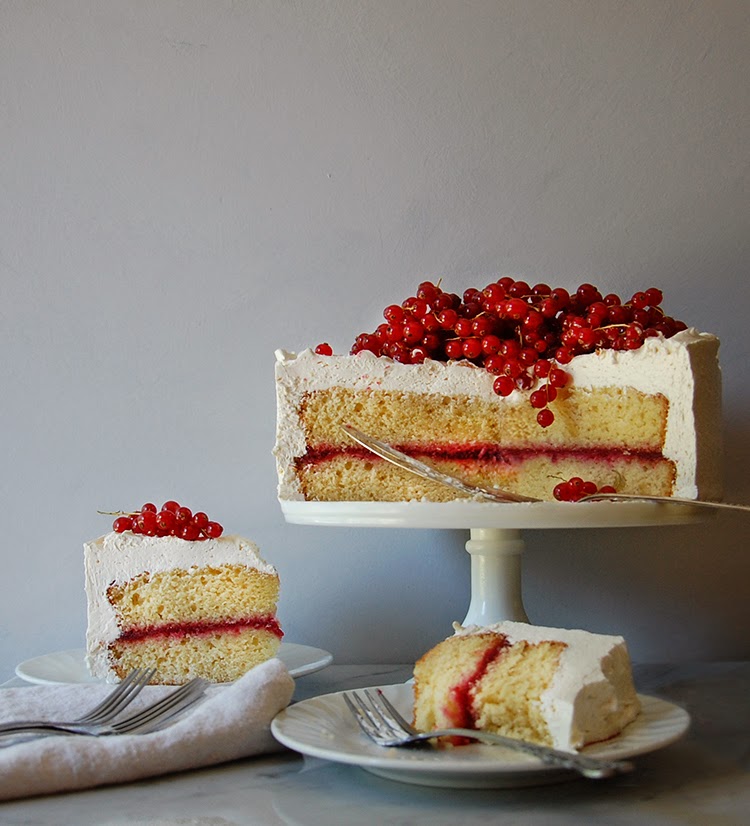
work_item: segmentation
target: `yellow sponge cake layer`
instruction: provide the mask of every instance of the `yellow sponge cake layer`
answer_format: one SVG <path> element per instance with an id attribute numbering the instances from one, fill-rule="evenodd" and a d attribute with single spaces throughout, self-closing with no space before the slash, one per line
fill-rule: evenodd
<path id="1" fill-rule="evenodd" d="M 439 451 L 441 445 L 481 444 L 500 445 L 508 449 L 565 447 L 573 443 L 578 448 L 632 448 L 646 453 L 662 451 L 665 436 L 668 405 L 665 396 L 644 394 L 632 388 L 607 387 L 595 390 L 562 389 L 550 406 L 555 412 L 555 422 L 543 430 L 536 421 L 536 412 L 529 404 L 507 404 L 501 397 L 490 398 L 373 390 L 356 391 L 350 388 L 337 387 L 305 394 L 300 409 L 300 417 L 308 446 L 351 446 L 351 442 L 341 429 L 341 424 L 350 423 L 370 435 L 393 444 L 407 444 L 414 448 L 425 446 Z"/>
<path id="2" fill-rule="evenodd" d="M 122 679 L 134 668 L 157 668 L 153 682 L 164 684 L 182 684 L 195 677 L 203 677 L 214 682 L 229 682 L 240 678 L 252 665 L 266 661 L 277 654 L 281 642 L 275 631 L 240 627 L 221 630 L 204 629 L 194 633 L 183 630 L 175 630 L 174 634 L 160 634 L 136 640 L 125 638 L 112 643 L 109 650 L 112 669 L 118 678 Z"/>
<path id="3" fill-rule="evenodd" d="M 417 450 L 406 449 L 408 453 L 442 471 L 455 476 L 468 483 L 499 488 L 539 499 L 550 499 L 550 493 L 559 481 L 577 476 L 596 483 L 599 488 L 608 485 L 642 495 L 670 495 L 674 477 L 674 466 L 665 459 L 613 454 L 587 453 L 566 454 L 542 453 L 528 456 L 508 454 L 506 461 L 486 461 L 469 459 L 458 461 L 436 459 L 434 454 L 424 456 Z M 311 453 L 297 463 L 296 468 L 299 484 L 306 499 L 324 501 L 407 501 L 411 500 L 446 501 L 457 498 L 456 492 L 444 485 L 424 479 L 368 453 L 352 449 L 347 451 Z"/>
<path id="4" fill-rule="evenodd" d="M 274 615 L 279 593 L 278 575 L 234 564 L 227 564 L 218 566 L 194 567 L 187 570 L 176 569 L 154 573 L 143 572 L 122 584 L 112 584 L 107 591 L 108 599 L 117 612 L 119 627 L 124 631 L 135 628 L 157 627 L 177 623 L 218 622 L 235 619 L 238 605 L 252 606 L 254 615 Z"/>

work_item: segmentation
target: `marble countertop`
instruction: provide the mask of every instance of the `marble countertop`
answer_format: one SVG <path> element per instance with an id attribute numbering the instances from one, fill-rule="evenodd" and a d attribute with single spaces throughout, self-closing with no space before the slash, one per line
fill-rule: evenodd
<path id="1" fill-rule="evenodd" d="M 141 782 L 74 793 L 0 803 L 0 822 L 3 826 L 76 824 L 166 826 L 230 826 L 238 823 L 265 826 L 309 824 L 357 826 L 419 824 L 438 826 L 500 822 L 564 826 L 591 823 L 646 826 L 669 824 L 746 824 L 750 803 L 750 662 L 636 666 L 634 670 L 638 692 L 660 697 L 687 708 L 692 718 L 692 728 L 681 741 L 637 760 L 635 772 L 606 781 L 573 780 L 553 785 L 514 789 L 468 790 L 422 787 L 379 778 L 358 767 L 332 763 L 288 752 Z M 295 701 L 343 689 L 402 682 L 410 676 L 409 665 L 332 665 L 323 671 L 298 679 Z"/>

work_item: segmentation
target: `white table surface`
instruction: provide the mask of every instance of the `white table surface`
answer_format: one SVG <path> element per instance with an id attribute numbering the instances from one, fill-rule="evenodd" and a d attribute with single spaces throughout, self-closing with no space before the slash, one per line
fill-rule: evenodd
<path id="1" fill-rule="evenodd" d="M 135 783 L 0 804 L 1 826 L 67 824 L 107 826 L 134 824 L 153 826 L 231 826 L 235 824 L 353 826 L 424 824 L 448 826 L 496 823 L 577 826 L 584 823 L 648 826 L 671 824 L 746 826 L 750 819 L 750 662 L 730 663 L 635 666 L 637 690 L 675 702 L 689 710 L 693 725 L 684 739 L 663 750 L 637 759 L 635 772 L 609 781 L 572 780 L 561 784 L 520 789 L 462 790 L 422 787 L 381 779 L 359 768 L 307 758 L 288 752 Z M 411 675 L 409 665 L 332 665 L 323 671 L 297 680 L 296 700 L 343 689 L 404 681 Z"/>

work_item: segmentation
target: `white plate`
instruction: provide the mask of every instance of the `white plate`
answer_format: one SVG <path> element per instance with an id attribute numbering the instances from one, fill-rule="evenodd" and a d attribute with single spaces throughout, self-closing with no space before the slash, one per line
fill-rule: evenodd
<path id="1" fill-rule="evenodd" d="M 39 684 L 59 684 L 98 683 L 103 681 L 90 675 L 86 667 L 84 649 L 72 649 L 39 656 L 21 663 L 16 667 L 15 672 L 17 676 L 29 682 Z M 282 642 L 277 656 L 287 667 L 292 677 L 300 677 L 323 669 L 333 661 L 332 654 L 324 650 L 304 645 Z"/>
<path id="2" fill-rule="evenodd" d="M 544 766 L 529 755 L 479 743 L 443 750 L 382 748 L 371 742 L 362 734 L 342 698 L 343 691 L 303 701 L 284 710 L 272 721 L 272 732 L 282 744 L 309 756 L 355 765 L 382 777 L 412 784 L 461 788 L 496 788 L 538 785 L 573 779 L 580 776 L 569 770 Z M 688 730 L 690 719 L 686 711 L 661 699 L 639 695 L 642 706 L 641 714 L 617 738 L 585 748 L 584 753 L 614 759 L 630 758 L 662 748 L 679 739 Z M 413 700 L 412 686 L 407 683 L 381 687 L 385 694 L 407 718 L 411 717 Z"/>
<path id="3" fill-rule="evenodd" d="M 286 522 L 307 525 L 408 528 L 505 528 L 509 529 L 598 528 L 693 523 L 712 515 L 689 505 L 635 501 L 501 503 L 460 500 L 445 502 L 412 501 L 406 502 L 356 502 L 352 501 L 330 502 L 279 500 Z"/>

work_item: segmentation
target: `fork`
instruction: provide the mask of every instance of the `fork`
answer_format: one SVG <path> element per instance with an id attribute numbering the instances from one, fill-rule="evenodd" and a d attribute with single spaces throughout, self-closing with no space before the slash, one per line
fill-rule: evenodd
<path id="1" fill-rule="evenodd" d="M 364 695 L 355 691 L 343 694 L 343 699 L 361 729 L 372 741 L 381 746 L 397 747 L 424 744 L 435 738 L 446 736 L 459 736 L 527 753 L 539 759 L 545 764 L 574 770 L 588 778 L 599 779 L 630 771 L 634 768 L 631 762 L 622 760 L 608 760 L 575 753 L 565 752 L 529 742 L 478 730 L 458 728 L 444 728 L 421 733 L 405 720 L 380 689 L 374 692 L 365 688 Z"/>
<path id="2" fill-rule="evenodd" d="M 57 723 L 41 722 L 33 727 L 27 726 L 16 728 L 7 727 L 0 733 L 19 736 L 28 734 L 47 735 L 78 735 L 103 736 L 125 734 L 144 734 L 154 731 L 182 711 L 197 702 L 203 695 L 209 682 L 201 678 L 195 678 L 160 700 L 123 720 L 105 723 Z"/>
<path id="3" fill-rule="evenodd" d="M 0 734 L 7 732 L 17 733 L 24 729 L 35 729 L 49 725 L 63 726 L 104 724 L 112 720 L 126 707 L 131 703 L 140 692 L 150 681 L 156 670 L 136 668 L 127 675 L 103 701 L 84 715 L 71 721 L 27 720 L 21 720 L 13 721 L 0 725 Z"/>

